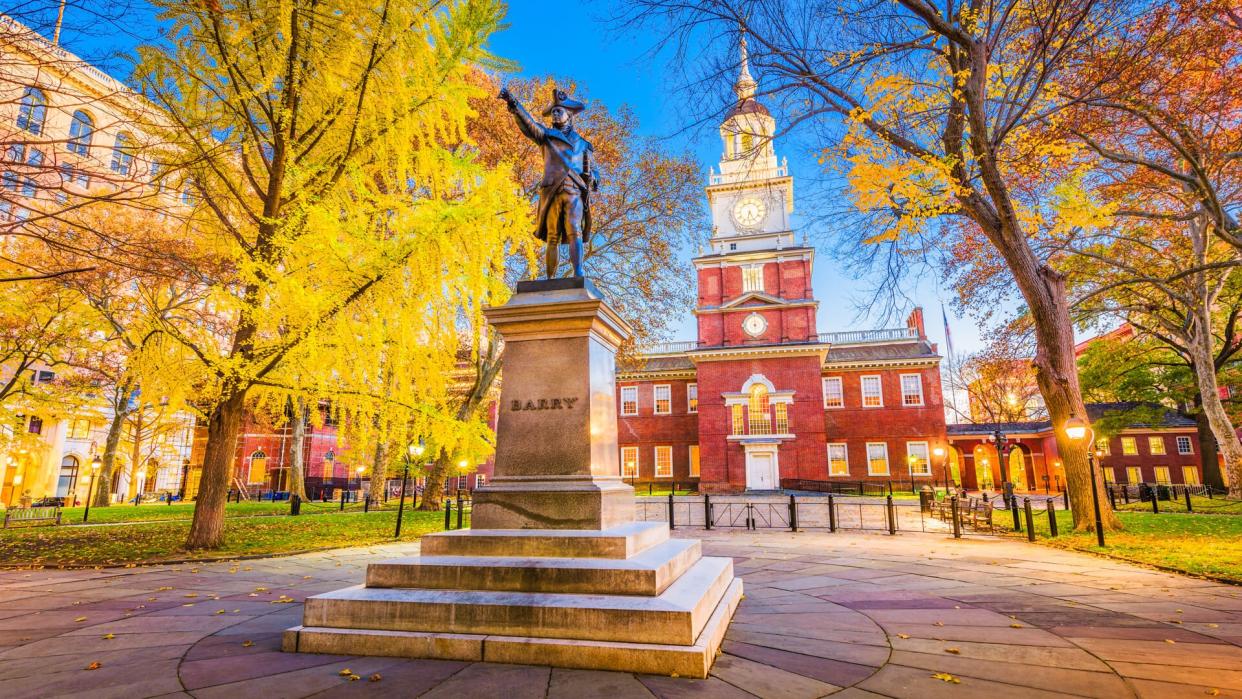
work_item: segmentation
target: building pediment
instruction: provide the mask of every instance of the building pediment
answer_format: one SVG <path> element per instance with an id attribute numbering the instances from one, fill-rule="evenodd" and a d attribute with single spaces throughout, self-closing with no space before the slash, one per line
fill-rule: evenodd
<path id="1" fill-rule="evenodd" d="M 763 292 L 753 291 L 745 293 L 739 297 L 721 305 L 720 309 L 743 308 L 754 306 L 762 306 L 781 305 L 786 304 L 784 300 L 778 297 Z"/>

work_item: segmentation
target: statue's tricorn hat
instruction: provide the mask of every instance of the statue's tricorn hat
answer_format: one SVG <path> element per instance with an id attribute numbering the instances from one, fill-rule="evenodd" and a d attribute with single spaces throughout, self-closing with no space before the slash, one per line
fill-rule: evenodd
<path id="1" fill-rule="evenodd" d="M 565 90 L 554 89 L 554 102 L 543 111 L 543 116 L 550 116 L 552 110 L 556 107 L 561 107 L 573 114 L 580 112 L 586 107 L 582 102 L 570 98 Z"/>

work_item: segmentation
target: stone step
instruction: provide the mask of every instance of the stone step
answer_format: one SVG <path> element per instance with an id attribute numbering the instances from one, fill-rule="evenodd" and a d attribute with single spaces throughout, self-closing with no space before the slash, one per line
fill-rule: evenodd
<path id="1" fill-rule="evenodd" d="M 556 558 L 453 556 L 427 556 L 400 558 L 371 564 L 367 567 L 366 586 L 370 588 L 410 588 L 632 595 L 658 596 L 702 556 L 699 540 L 670 539 L 626 559 L 606 558 Z"/>
<path id="2" fill-rule="evenodd" d="M 683 645 L 489 635 L 330 628 L 299 626 L 285 631 L 281 644 L 286 652 L 341 654 L 513 663 L 666 675 L 675 674 L 689 678 L 705 678 L 742 595 L 742 580 L 734 577 L 693 644 Z"/>
<path id="3" fill-rule="evenodd" d="M 430 534 L 421 539 L 420 549 L 423 555 L 434 556 L 555 557 L 584 558 L 627 558 L 669 539 L 668 524 L 657 522 L 632 522 L 609 529 L 597 530 L 507 529 L 502 530 L 466 529 Z"/>
<path id="4" fill-rule="evenodd" d="M 512 636 L 685 645 L 692 645 L 734 577 L 731 558 L 702 557 L 658 596 L 392 588 L 368 588 L 360 585 L 306 598 L 303 626 L 314 627 Z"/>

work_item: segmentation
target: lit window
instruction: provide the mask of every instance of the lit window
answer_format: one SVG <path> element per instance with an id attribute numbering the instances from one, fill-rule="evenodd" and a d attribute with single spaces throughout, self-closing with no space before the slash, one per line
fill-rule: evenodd
<path id="1" fill-rule="evenodd" d="M 1148 440 L 1149 444 L 1149 452 L 1153 455 L 1165 455 L 1166 451 L 1165 442 L 1163 436 L 1149 436 Z"/>
<path id="2" fill-rule="evenodd" d="M 927 442 L 907 442 L 907 457 L 911 476 L 928 476 L 932 475 L 931 466 L 929 456 L 929 446 Z"/>
<path id="3" fill-rule="evenodd" d="M 862 403 L 863 407 L 882 407 L 883 403 L 881 377 L 877 375 L 861 376 Z"/>
<path id="4" fill-rule="evenodd" d="M 1190 486 L 1196 486 L 1200 485 L 1199 476 L 1197 468 L 1193 466 L 1182 466 L 1183 484 Z"/>
<path id="5" fill-rule="evenodd" d="M 789 434 L 788 407 L 787 403 L 778 403 L 774 405 L 775 419 L 775 432 L 778 434 Z"/>
<path id="6" fill-rule="evenodd" d="M 1166 485 L 1171 485 L 1170 470 L 1167 466 L 1156 466 L 1154 469 L 1155 480 L 1157 484 Z"/>
<path id="7" fill-rule="evenodd" d="M 69 436 L 72 439 L 88 439 L 90 432 L 90 422 L 86 419 L 77 419 L 73 421 Z"/>
<path id="8" fill-rule="evenodd" d="M 671 385 L 654 385 L 654 413 L 658 415 L 667 415 L 671 413 Z"/>
<path id="9" fill-rule="evenodd" d="M 1109 438 L 1101 438 L 1096 440 L 1096 451 L 1097 455 L 1105 456 L 1110 455 L 1111 452 Z"/>
<path id="10" fill-rule="evenodd" d="M 840 408 L 844 406 L 842 377 L 829 377 L 823 379 L 824 403 L 824 408 Z"/>
<path id="11" fill-rule="evenodd" d="M 1123 455 L 1137 455 L 1138 453 L 1136 437 L 1122 437 L 1121 440 Z"/>
<path id="12" fill-rule="evenodd" d="M 1116 475 L 1115 468 L 1109 467 L 1102 469 L 1104 479 L 1107 484 L 1114 484 L 1116 481 Z"/>
<path id="13" fill-rule="evenodd" d="M 743 292 L 761 292 L 764 290 L 763 277 L 763 265 L 755 265 L 742 268 L 743 280 Z"/>
<path id="14" fill-rule="evenodd" d="M 71 122 L 67 147 L 70 152 L 82 156 L 88 155 L 94 129 L 93 121 L 89 115 L 82 111 L 75 111 Z"/>
<path id="15" fill-rule="evenodd" d="M 873 476 L 886 476 L 890 473 L 889 469 L 887 449 L 887 443 L 867 443 L 868 471 L 868 475 Z"/>
<path id="16" fill-rule="evenodd" d="M 638 447 L 622 447 L 621 451 L 622 471 L 623 478 L 636 478 L 638 475 Z"/>
<path id="17" fill-rule="evenodd" d="M 131 142 L 131 138 L 126 134 L 122 133 L 117 135 L 114 146 L 111 164 L 111 170 L 121 175 L 129 175 L 132 166 L 133 158 L 133 146 Z"/>
<path id="18" fill-rule="evenodd" d="M 689 445 L 689 476 L 697 479 L 700 475 L 700 462 L 699 445 Z"/>
<path id="19" fill-rule="evenodd" d="M 842 443 L 833 443 L 827 445 L 828 452 L 829 472 L 829 476 L 849 476 L 848 454 L 846 444 Z"/>
<path id="20" fill-rule="evenodd" d="M 1127 483 L 1132 484 L 1137 484 L 1142 482 L 1141 467 L 1131 466 L 1126 468 L 1127 476 Z"/>
<path id="21" fill-rule="evenodd" d="M 687 384 L 687 413 L 698 413 L 698 399 L 697 384 L 693 383 Z"/>
<path id="22" fill-rule="evenodd" d="M 17 127 L 36 135 L 41 134 L 46 116 L 46 99 L 41 91 L 33 87 L 26 87 L 21 98 L 16 124 Z"/>
<path id="23" fill-rule="evenodd" d="M 902 404 L 905 406 L 922 406 L 924 403 L 922 383 L 922 377 L 918 374 L 903 374 L 901 378 Z"/>
<path id="24" fill-rule="evenodd" d="M 1191 438 L 1187 436 L 1177 436 L 1176 439 L 1178 453 L 1182 455 L 1188 455 L 1193 453 Z"/>
<path id="25" fill-rule="evenodd" d="M 736 435 L 741 435 L 745 433 L 743 406 L 740 404 L 735 404 L 731 406 L 731 434 Z"/>
<path id="26" fill-rule="evenodd" d="M 767 388 L 761 384 L 756 384 L 751 387 L 748 404 L 749 409 L 748 413 L 749 433 L 758 435 L 771 434 L 771 420 L 769 410 L 769 400 Z"/>
<path id="27" fill-rule="evenodd" d="M 621 388 L 621 414 L 624 416 L 632 416 L 638 414 L 638 398 L 637 394 L 638 390 L 637 386 L 627 386 Z"/>
<path id="28" fill-rule="evenodd" d="M 673 474 L 672 459 L 672 446 L 655 446 L 655 477 L 660 478 L 671 478 Z"/>
<path id="29" fill-rule="evenodd" d="M 262 483 L 266 478 L 266 467 L 267 455 L 261 450 L 257 450 L 251 454 L 250 461 L 250 467 L 248 473 L 248 483 Z"/>

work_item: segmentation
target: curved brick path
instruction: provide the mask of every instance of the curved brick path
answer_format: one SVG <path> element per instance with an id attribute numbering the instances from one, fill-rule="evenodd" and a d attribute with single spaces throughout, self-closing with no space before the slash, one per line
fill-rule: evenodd
<path id="1" fill-rule="evenodd" d="M 1167 697 L 1242 696 L 1242 589 L 1012 541 L 947 539 L 936 535 L 693 532 L 706 538 L 705 554 L 734 556 L 747 591 L 710 679 L 701 680 L 487 664 L 284 654 L 278 651 L 280 630 L 299 622 L 302 597 L 361 581 L 363 563 L 378 556 L 407 555 L 417 546 L 385 546 L 255 561 L 92 571 L 0 571 L 0 695 L 14 697 L 88 694 L 93 697 L 195 696 L 233 699 L 347 695 L 555 697 L 818 697 L 1011 697 L 1028 696 Z M 347 681 L 336 674 L 346 666 L 364 678 L 379 672 L 380 682 Z M 947 683 L 931 675 L 948 672 L 961 683 Z M 298 601 L 273 603 L 283 595 Z"/>

